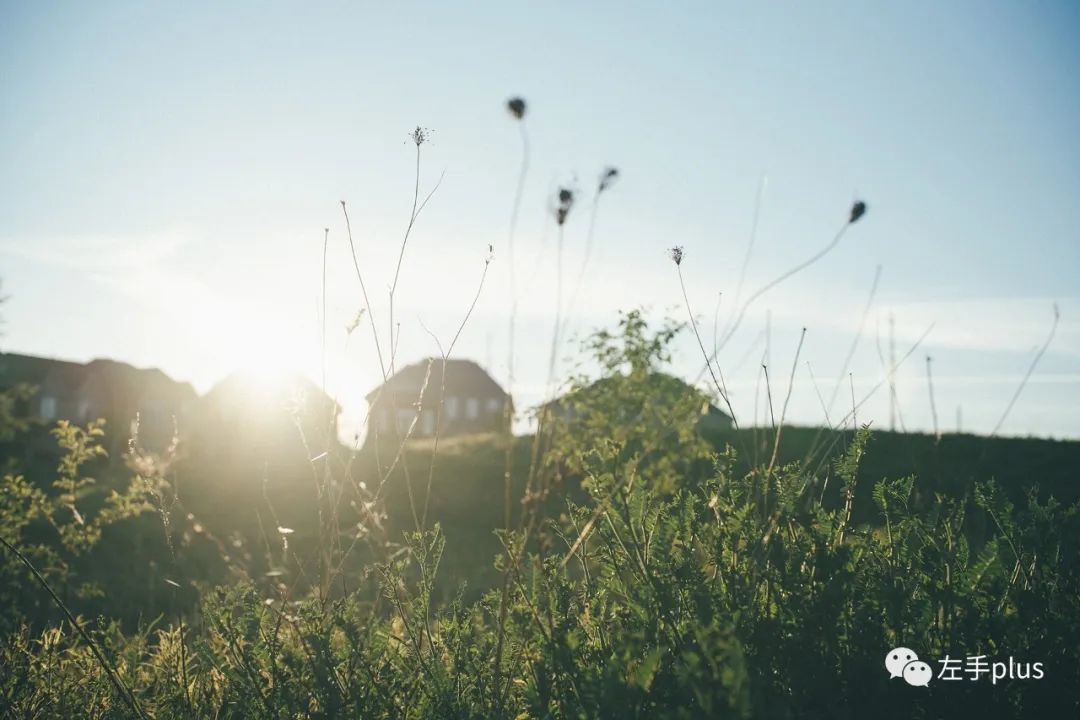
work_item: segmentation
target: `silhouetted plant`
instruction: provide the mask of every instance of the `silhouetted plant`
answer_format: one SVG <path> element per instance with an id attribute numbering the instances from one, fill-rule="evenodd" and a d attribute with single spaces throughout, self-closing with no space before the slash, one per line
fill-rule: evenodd
<path id="1" fill-rule="evenodd" d="M 992 484 L 980 484 L 967 498 L 922 497 L 917 478 L 877 481 L 871 492 L 879 523 L 857 525 L 852 512 L 871 435 L 864 427 L 822 474 L 792 463 L 735 472 L 737 454 L 730 448 L 718 454 L 695 431 L 705 396 L 662 372 L 681 326 L 669 323 L 651 332 L 638 311 L 624 314 L 616 332 L 598 332 L 587 342 L 601 377 L 576 377 L 556 414 L 543 464 L 547 478 L 530 522 L 501 536 L 505 549 L 495 561 L 509 579 L 502 654 L 496 674 L 499 590 L 491 590 L 477 603 L 435 598 L 440 565 L 449 549 L 440 527 L 406 534 L 401 549 L 378 562 L 356 587 L 336 599 L 296 598 L 243 584 L 206 595 L 189 654 L 179 628 L 164 624 L 129 637 L 108 626 L 91 632 L 104 664 L 62 624 L 38 633 L 25 628 L 7 634 L 0 649 L 0 701 L 19 717 L 36 711 L 92 717 L 124 717 L 129 707 L 106 673 L 110 665 L 149 717 L 217 717 L 513 718 L 524 717 L 816 717 L 1071 716 L 1077 709 L 1080 588 L 1075 571 L 1080 512 L 1031 495 L 1016 507 Z M 985 651 L 1042 660 L 1054 681 L 1013 682 L 991 690 L 981 683 L 957 683 L 924 691 L 891 684 L 881 657 L 898 644 L 931 658 Z M 985 518 L 990 532 L 978 539 L 969 530 L 976 519 Z M 834 478 L 840 494 L 825 494 L 827 479 Z"/>

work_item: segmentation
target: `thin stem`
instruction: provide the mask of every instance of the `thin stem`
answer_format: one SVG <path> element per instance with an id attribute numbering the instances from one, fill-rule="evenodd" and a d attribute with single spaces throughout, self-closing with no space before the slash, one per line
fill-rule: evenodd
<path id="1" fill-rule="evenodd" d="M 557 356 L 560 342 L 563 284 L 563 256 L 564 226 L 560 224 L 558 230 L 556 257 L 556 289 L 555 318 L 551 351 L 549 362 L 549 375 L 548 380 L 550 393 L 556 392 L 554 388 Z"/>
<path id="2" fill-rule="evenodd" d="M 593 200 L 590 212 L 590 217 L 586 237 L 584 258 L 576 279 L 567 308 L 573 308 L 578 307 L 578 299 L 590 262 L 600 199 L 604 189 L 598 188 Z"/>
<path id="3" fill-rule="evenodd" d="M 821 394 L 819 387 L 813 373 L 811 365 L 808 360 L 806 364 L 811 381 L 825 417 L 827 425 L 831 426 L 828 409 Z"/>
<path id="4" fill-rule="evenodd" d="M 718 348 L 718 341 L 719 337 L 718 330 L 718 324 L 719 314 L 722 302 L 723 294 L 722 292 L 718 292 L 717 297 L 717 302 L 714 311 L 712 329 L 712 344 L 713 352 L 716 353 Z"/>
<path id="5" fill-rule="evenodd" d="M 53 590 L 47 581 L 38 571 L 26 556 L 0 535 L 0 543 L 15 555 L 31 572 L 40 585 L 45 589 L 59 609 L 63 612 L 67 619 L 87 644 L 98 662 L 105 671 L 114 687 L 120 694 L 130 709 L 140 718 L 146 718 L 139 704 L 129 688 L 125 685 L 115 669 L 106 658 L 92 638 Z"/>
<path id="6" fill-rule="evenodd" d="M 180 643 L 180 658 L 181 680 L 184 686 L 185 696 L 189 711 L 194 715 L 194 707 L 191 696 L 188 679 L 187 670 L 186 644 L 183 620 L 182 614 L 178 612 L 179 631 Z"/>
<path id="7" fill-rule="evenodd" d="M 852 423 L 853 430 L 857 430 L 858 425 L 857 420 L 857 413 L 856 415 L 857 407 L 855 401 L 854 387 L 853 382 L 853 373 L 849 373 L 849 382 L 852 404 L 852 417 L 853 425 Z"/>
<path id="8" fill-rule="evenodd" d="M 1046 340 L 1033 359 L 1025 375 L 1020 384 L 1017 388 L 1003 414 L 994 428 L 989 437 L 994 437 L 1001 428 L 1041 359 L 1050 345 L 1055 336 L 1060 316 L 1059 306 L 1055 303 L 1053 307 L 1054 318 L 1050 332 Z"/>
<path id="9" fill-rule="evenodd" d="M 907 433 L 896 390 L 896 370 L 894 324 L 894 317 L 891 313 L 889 317 L 890 331 L 889 346 L 890 358 L 887 364 L 882 347 L 879 329 L 876 333 L 876 347 L 879 360 L 884 371 L 889 385 L 889 397 L 890 431 L 895 432 L 897 419 L 899 421 L 901 432 Z"/>
<path id="10" fill-rule="evenodd" d="M 371 326 L 376 350 L 384 383 L 388 378 L 386 367 L 381 349 L 369 298 L 359 265 L 352 233 L 350 221 L 345 201 L 341 201 L 341 205 L 345 219 L 348 239 L 355 270 L 360 284 L 369 322 Z"/>
<path id="11" fill-rule="evenodd" d="M 926 357 L 926 369 L 930 407 L 932 415 L 933 427 L 934 433 L 936 440 L 940 440 L 941 436 L 939 429 L 932 377 L 932 358 L 928 354 Z"/>
<path id="12" fill-rule="evenodd" d="M 787 407 L 793 390 L 794 378 L 800 353 L 806 335 L 807 329 L 803 327 L 793 363 L 787 393 L 782 408 L 780 422 L 775 436 L 773 452 L 768 468 L 768 472 L 771 472 L 776 462 L 779 450 L 781 436 L 785 420 Z"/>
<path id="13" fill-rule="evenodd" d="M 734 426 L 737 432 L 739 428 L 727 391 L 726 385 L 722 380 L 722 372 L 719 381 L 713 369 L 713 364 L 704 345 L 689 302 L 680 263 L 675 263 L 682 293 L 692 328 L 706 363 L 707 368 L 716 390 L 727 406 Z"/>
<path id="14" fill-rule="evenodd" d="M 509 266 L 510 292 L 510 306 L 508 336 L 507 382 L 506 389 L 507 401 L 504 408 L 504 422 L 507 436 L 504 463 L 504 527 L 509 531 L 512 521 L 512 484 L 513 440 L 513 422 L 514 418 L 512 396 L 515 377 L 516 322 L 518 301 L 517 294 L 515 239 L 516 230 L 529 164 L 529 143 L 524 121 L 518 120 L 522 146 L 522 158 L 512 207 L 507 239 Z"/>
<path id="15" fill-rule="evenodd" d="M 512 479 L 514 440 L 513 428 L 514 418 L 512 395 L 515 375 L 516 323 L 518 305 L 516 271 L 515 236 L 529 163 L 529 147 L 528 136 L 523 119 L 519 118 L 519 127 L 522 149 L 522 156 L 512 208 L 507 240 L 510 271 L 510 306 L 508 335 L 507 398 L 504 409 L 504 422 L 506 433 L 506 444 L 504 460 L 504 527 L 509 533 L 512 523 Z M 513 568 L 508 568 L 505 575 L 500 601 L 496 651 L 492 671 L 497 707 L 501 706 L 502 698 L 499 680 L 505 636 L 505 625 L 508 609 L 510 578 Z"/>
<path id="16" fill-rule="evenodd" d="M 832 408 L 839 390 L 843 377 L 847 372 L 863 333 L 866 321 L 874 300 L 882 271 L 882 267 L 879 263 L 876 268 L 869 296 L 860 319 L 857 331 L 846 356 L 840 373 L 829 399 L 828 408 Z"/>
<path id="17" fill-rule="evenodd" d="M 328 238 L 329 228 L 324 228 L 324 239 L 322 259 L 322 317 L 321 340 L 321 353 L 322 389 L 324 396 L 326 392 L 326 335 L 327 313 L 327 285 L 326 281 L 327 269 L 327 258 Z"/>
<path id="18" fill-rule="evenodd" d="M 755 244 L 761 206 L 768 181 L 767 175 L 762 175 L 755 198 L 754 211 L 749 239 L 741 268 L 734 301 L 732 308 L 732 313 L 738 308 L 744 285 L 745 277 Z M 727 335 L 734 318 L 729 318 L 723 334 Z M 716 347 L 716 340 L 714 336 L 714 352 Z"/>
<path id="19" fill-rule="evenodd" d="M 770 290 L 820 260 L 838 245 L 851 223 L 850 221 L 844 224 L 836 234 L 831 242 L 811 257 L 782 274 L 753 293 L 740 308 L 730 329 L 724 335 L 721 341 L 719 350 L 723 348 L 737 330 L 741 323 L 749 306 L 756 300 Z"/>
<path id="20" fill-rule="evenodd" d="M 890 430 L 895 431 L 895 420 L 899 418 L 902 430 L 906 432 L 901 414 L 899 409 L 895 378 L 896 355 L 895 354 L 895 316 L 890 312 L 889 319 L 889 347 L 890 367 L 891 367 L 889 380 L 890 388 Z"/>
<path id="21" fill-rule="evenodd" d="M 854 403 L 852 410 L 831 426 L 827 428 L 820 428 L 811 443 L 811 447 L 804 459 L 803 466 L 809 468 L 809 462 L 821 449 L 818 444 L 823 433 L 835 431 L 846 425 L 849 418 L 855 418 L 856 410 L 867 402 L 880 388 L 888 382 L 888 374 L 867 392 L 858 403 Z M 924 332 L 913 344 L 894 366 L 894 370 L 899 367 L 919 348 L 935 327 L 935 323 L 931 323 Z M 826 454 L 836 442 L 835 439 L 824 448 Z"/>
<path id="22" fill-rule="evenodd" d="M 420 154 L 420 143 L 416 142 L 416 151 L 415 173 L 414 184 L 414 197 L 410 217 L 401 246 L 393 280 L 389 293 L 389 321 L 391 341 L 390 371 L 393 375 L 396 352 L 396 345 L 394 341 L 394 298 L 409 236 L 416 219 L 418 198 L 419 198 Z"/>
<path id="23" fill-rule="evenodd" d="M 429 332 L 439 348 L 442 361 L 442 371 L 439 402 L 437 406 L 435 422 L 435 434 L 424 501 L 421 523 L 422 528 L 426 528 L 426 523 L 429 507 L 429 503 L 441 433 L 441 421 L 445 398 L 447 362 L 465 326 L 468 322 L 477 304 L 483 288 L 491 261 L 490 256 L 485 262 L 481 277 L 475 294 L 464 317 L 451 341 L 447 350 L 443 352 L 441 344 L 433 333 Z"/>
<path id="24" fill-rule="evenodd" d="M 770 415 L 770 422 L 774 432 L 776 428 L 776 422 L 771 391 L 771 384 L 768 372 L 768 367 L 767 363 L 762 365 L 766 386 L 768 407 Z"/>
<path id="25" fill-rule="evenodd" d="M 410 218 L 405 231 L 398 258 L 392 283 L 389 289 L 389 325 L 391 346 L 390 351 L 390 374 L 394 375 L 397 346 L 395 338 L 394 301 L 407 244 L 416 221 L 428 202 L 440 186 L 445 173 L 444 172 L 422 202 L 418 202 L 419 198 L 420 152 L 420 143 L 417 142 L 415 179 L 414 188 L 414 198 Z"/>

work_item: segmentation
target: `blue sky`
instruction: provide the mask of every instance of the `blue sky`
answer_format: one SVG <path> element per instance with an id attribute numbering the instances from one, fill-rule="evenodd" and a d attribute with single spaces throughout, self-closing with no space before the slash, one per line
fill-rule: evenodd
<path id="1" fill-rule="evenodd" d="M 555 236 L 548 198 L 561 183 L 583 191 L 565 231 L 564 278 L 571 287 L 581 268 L 592 188 L 602 167 L 614 164 L 623 175 L 598 208 L 594 252 L 567 324 L 576 331 L 614 323 L 617 309 L 644 306 L 656 317 L 686 314 L 667 246 L 685 245 L 689 297 L 709 341 L 717 293 L 724 293 L 720 325 L 731 310 L 759 190 L 764 182 L 758 231 L 743 297 L 830 242 L 856 196 L 871 208 L 831 255 L 755 303 L 721 359 L 741 422 L 764 417 L 759 380 L 767 315 L 773 395 L 784 395 L 801 327 L 807 327 L 787 419 L 820 424 L 823 416 L 805 362 L 828 398 L 858 328 L 877 265 L 883 273 L 850 369 L 860 399 L 884 376 L 875 341 L 893 315 L 900 355 L 934 322 L 930 336 L 897 374 L 905 428 L 932 428 L 924 356 L 932 355 L 939 425 L 988 432 L 996 423 L 1051 325 L 1054 300 L 1063 312 L 1055 340 L 1001 431 L 1080 438 L 1080 8 L 1070 2 L 581 4 L 233 3 L 0 3 L 0 274 L 7 295 L 1 349 L 83 359 L 106 356 L 163 369 L 203 390 L 241 366 L 292 367 L 320 379 L 319 298 L 323 227 L 330 227 L 328 382 L 354 425 L 364 414 L 362 395 L 381 379 L 367 327 L 347 338 L 343 327 L 362 305 L 346 244 L 339 200 L 347 200 L 380 331 L 387 335 L 386 296 L 412 199 L 415 154 L 405 135 L 417 123 L 434 131 L 421 150 L 421 187 L 443 179 L 409 241 L 395 308 L 402 325 L 398 364 L 437 353 L 425 326 L 446 343 L 469 305 L 490 243 L 496 255 L 475 313 L 455 351 L 506 375 L 507 229 L 521 150 L 518 129 L 502 107 L 511 94 L 527 98 L 531 160 L 517 238 L 521 312 L 516 395 L 524 406 L 543 397 L 554 312 Z M 696 377 L 701 356 L 688 334 L 678 349 L 675 372 Z M 858 418 L 888 425 L 888 393 L 878 390 Z"/>

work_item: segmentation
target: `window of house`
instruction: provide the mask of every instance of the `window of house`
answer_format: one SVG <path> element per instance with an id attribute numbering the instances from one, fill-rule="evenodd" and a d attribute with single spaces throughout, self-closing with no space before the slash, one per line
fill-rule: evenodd
<path id="1" fill-rule="evenodd" d="M 91 409 L 90 402 L 84 399 L 79 401 L 78 408 L 78 418 L 79 422 L 86 422 L 90 420 Z"/>
<path id="2" fill-rule="evenodd" d="M 445 399 L 445 414 L 447 419 L 454 420 L 458 417 L 458 404 L 459 398 L 452 396 Z"/>
<path id="3" fill-rule="evenodd" d="M 435 432 L 435 412 L 429 408 L 422 411 L 420 423 L 420 431 L 423 436 L 432 436 Z"/>
<path id="4" fill-rule="evenodd" d="M 44 396 L 41 401 L 40 413 L 43 419 L 48 420 L 54 420 L 57 416 L 57 401 L 56 397 Z"/>
<path id="5" fill-rule="evenodd" d="M 467 419 L 474 420 L 478 418 L 479 414 L 479 400 L 474 397 L 468 397 L 465 402 L 465 414 Z"/>
<path id="6" fill-rule="evenodd" d="M 402 437 L 408 432 L 409 428 L 412 423 L 416 413 L 410 409 L 399 409 L 397 412 L 398 431 Z"/>
<path id="7" fill-rule="evenodd" d="M 495 397 L 489 397 L 486 402 L 486 408 L 488 413 L 493 413 L 497 412 L 501 410 L 501 403 L 499 398 Z"/>

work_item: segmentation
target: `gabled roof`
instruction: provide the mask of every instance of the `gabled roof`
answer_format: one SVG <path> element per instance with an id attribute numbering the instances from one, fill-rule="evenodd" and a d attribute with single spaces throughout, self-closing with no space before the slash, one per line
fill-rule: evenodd
<path id="1" fill-rule="evenodd" d="M 0 353 L 0 389 L 20 384 L 43 386 L 47 385 L 50 392 L 61 391 L 71 393 L 78 391 L 88 379 L 100 377 L 105 379 L 106 383 L 115 388 L 126 387 L 130 389 L 154 387 L 158 390 L 176 391 L 187 398 L 195 398 L 195 392 L 189 383 L 176 381 L 157 368 L 140 369 L 123 362 L 107 359 L 95 359 L 86 364 L 65 360 L 12 353 Z"/>
<path id="2" fill-rule="evenodd" d="M 335 417 L 340 411 L 340 407 L 332 398 L 321 390 L 316 384 L 299 374 L 287 374 L 269 383 L 259 379 L 244 371 L 239 371 L 231 374 L 212 387 L 202 398 L 202 406 L 230 406 L 256 410 L 261 407 L 279 407 L 301 403 L 308 404 L 320 412 L 333 410 Z"/>
<path id="3" fill-rule="evenodd" d="M 713 417 L 721 417 L 730 420 L 729 416 L 708 399 L 708 395 L 680 378 L 663 372 L 654 371 L 648 373 L 648 382 L 659 389 L 668 389 L 676 393 L 692 394 L 705 398 L 708 402 L 708 414 Z M 562 396 L 547 403 L 543 403 L 540 407 L 549 406 L 556 408 L 561 406 L 565 399 L 597 392 L 601 389 L 610 385 L 617 378 L 610 376 L 600 379 L 582 387 L 577 388 Z"/>
<path id="4" fill-rule="evenodd" d="M 443 384 L 443 360 L 439 358 L 428 358 L 400 369 L 381 386 L 371 391 L 366 397 L 370 404 L 382 393 L 388 393 L 397 397 L 410 397 L 415 401 L 419 396 L 430 363 L 430 376 L 428 380 L 428 392 L 438 393 Z M 487 371 L 474 361 L 461 359 L 450 359 L 445 362 L 446 372 L 445 390 L 449 396 L 462 396 L 485 397 L 490 396 L 505 397 L 506 393 Z"/>
<path id="5" fill-rule="evenodd" d="M 33 356 L 14 353 L 0 353 L 0 387 L 6 388 L 21 384 L 40 386 L 51 375 L 58 380 L 62 378 L 76 387 L 84 375 L 87 366 L 79 363 L 51 358 Z"/>

